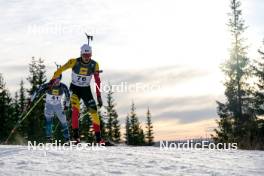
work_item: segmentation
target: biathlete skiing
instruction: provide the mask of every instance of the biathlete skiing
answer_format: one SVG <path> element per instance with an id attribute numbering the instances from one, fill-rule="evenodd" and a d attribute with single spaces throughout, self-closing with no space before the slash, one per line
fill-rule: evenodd
<path id="1" fill-rule="evenodd" d="M 68 124 L 64 110 L 65 109 L 69 107 L 70 103 L 70 96 L 69 91 L 66 85 L 60 82 L 61 78 L 60 74 L 53 82 L 53 84 L 47 83 L 40 86 L 38 90 L 34 92 L 31 98 L 31 102 L 32 102 L 36 99 L 35 98 L 44 93 L 46 93 L 46 97 L 44 115 L 45 115 L 46 123 L 46 138 L 47 142 L 51 143 L 52 141 L 52 120 L 55 113 L 58 118 L 61 124 L 64 140 L 67 144 L 69 141 L 70 137 L 69 133 Z M 65 95 L 64 108 L 62 108 L 62 97 L 64 93 Z"/>
<path id="2" fill-rule="evenodd" d="M 92 55 L 92 49 L 89 45 L 89 41 L 93 37 L 87 35 L 88 40 L 88 44 L 82 45 L 80 51 L 80 57 L 76 58 L 69 59 L 67 63 L 63 65 L 55 72 L 51 81 L 55 80 L 66 70 L 71 68 L 72 70 L 70 89 L 71 94 L 70 101 L 71 99 L 72 115 L 72 123 L 73 137 L 77 144 L 80 142 L 79 125 L 80 104 L 80 100 L 82 99 L 90 114 L 95 135 L 97 143 L 105 143 L 105 141 L 101 138 L 100 123 L 99 117 L 97 111 L 97 106 L 92 94 L 90 84 L 93 75 L 95 81 L 96 87 L 96 93 L 98 105 L 100 108 L 103 104 L 100 89 L 100 77 L 99 73 L 100 73 L 98 64 L 95 60 L 91 59 Z"/>

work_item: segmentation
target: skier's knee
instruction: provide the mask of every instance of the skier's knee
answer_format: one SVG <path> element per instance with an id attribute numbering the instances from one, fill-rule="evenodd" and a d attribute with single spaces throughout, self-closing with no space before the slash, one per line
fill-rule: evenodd
<path id="1" fill-rule="evenodd" d="M 45 116 L 46 122 L 47 123 L 51 123 L 52 121 L 52 116 Z"/>
<path id="2" fill-rule="evenodd" d="M 77 108 L 79 111 L 80 107 L 80 102 L 78 96 L 76 94 L 72 94 L 71 99 L 71 101 L 72 107 Z"/>

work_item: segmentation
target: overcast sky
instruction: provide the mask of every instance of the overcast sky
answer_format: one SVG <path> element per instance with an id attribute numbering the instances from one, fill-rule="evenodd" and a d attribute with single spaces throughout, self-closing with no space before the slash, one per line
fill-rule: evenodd
<path id="1" fill-rule="evenodd" d="M 50 0 L 42 1 L 38 0 L 26 1 L 12 0 L 8 1 L 0 0 L 1 6 L 0 27 L 0 63 L 0 71 L 3 75 L 12 94 L 18 89 L 19 80 L 27 78 L 28 72 L 28 65 L 32 56 L 44 58 L 47 66 L 47 74 L 49 78 L 55 70 L 55 61 L 60 64 L 65 63 L 69 58 L 78 57 L 80 46 L 87 41 L 84 32 L 94 35 L 93 48 L 93 59 L 99 62 L 100 68 L 104 71 L 102 75 L 103 83 L 135 85 L 156 86 L 153 90 L 130 91 L 121 93 L 114 93 L 118 112 L 122 122 L 129 111 L 131 102 L 135 102 L 138 116 L 144 123 L 147 106 L 152 111 L 156 140 L 205 136 L 211 128 L 216 126 L 215 121 L 217 117 L 215 100 L 223 100 L 224 89 L 222 82 L 224 78 L 218 66 L 228 58 L 228 51 L 230 44 L 228 29 L 226 25 L 229 8 L 229 0 L 110 0 L 82 0 L 76 1 L 72 0 L 64 1 L 60 0 L 54 1 Z M 244 19 L 249 27 L 245 35 L 249 47 L 248 54 L 252 59 L 258 57 L 256 50 L 261 46 L 264 35 L 264 0 L 242 0 L 242 7 Z M 69 85 L 70 79 L 70 70 L 63 75 L 63 81 Z"/>

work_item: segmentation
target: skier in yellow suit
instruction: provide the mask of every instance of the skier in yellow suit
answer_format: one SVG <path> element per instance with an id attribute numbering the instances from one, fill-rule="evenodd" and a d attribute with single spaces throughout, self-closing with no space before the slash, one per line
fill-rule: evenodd
<path id="1" fill-rule="evenodd" d="M 92 119 L 93 128 L 95 133 L 97 143 L 104 143 L 101 137 L 99 116 L 98 116 L 96 103 L 93 97 L 90 86 L 90 82 L 93 75 L 95 80 L 96 86 L 96 93 L 98 105 L 100 107 L 103 105 L 101 97 L 100 86 L 99 66 L 97 62 L 91 59 L 92 55 L 92 49 L 90 45 L 84 44 L 81 48 L 81 57 L 77 58 L 73 58 L 69 60 L 66 64 L 61 67 L 55 72 L 51 81 L 59 77 L 62 73 L 64 71 L 71 68 L 72 70 L 71 82 L 70 89 L 71 93 L 72 117 L 72 121 L 73 137 L 77 144 L 80 142 L 79 127 L 78 121 L 79 117 L 80 107 L 80 99 L 82 99 L 90 114 Z"/>

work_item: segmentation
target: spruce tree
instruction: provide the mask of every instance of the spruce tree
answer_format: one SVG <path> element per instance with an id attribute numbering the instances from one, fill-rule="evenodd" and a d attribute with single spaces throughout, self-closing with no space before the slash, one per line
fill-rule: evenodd
<path id="1" fill-rule="evenodd" d="M 118 118 L 118 114 L 115 112 L 113 115 L 113 137 L 112 137 L 114 142 L 117 143 L 121 142 L 120 141 L 121 134 L 120 131 L 120 126 Z"/>
<path id="2" fill-rule="evenodd" d="M 20 116 L 26 112 L 24 111 L 27 111 L 27 104 L 28 102 L 27 101 L 26 90 L 24 86 L 24 82 L 22 79 L 20 82 L 19 94 L 17 95 L 19 96 L 18 103 L 18 109 L 19 107 L 18 111 L 19 113 L 18 117 L 22 117 Z M 21 123 L 20 128 L 19 126 L 20 135 L 24 137 L 27 136 L 28 122 L 29 121 L 23 121 L 25 122 Z"/>
<path id="3" fill-rule="evenodd" d="M 154 136 L 152 135 L 154 135 L 153 131 L 153 127 L 151 119 L 151 114 L 149 108 L 148 108 L 147 112 L 146 116 L 147 114 L 146 129 L 146 136 L 145 134 L 146 138 L 146 141 L 147 145 L 153 145 Z"/>
<path id="4" fill-rule="evenodd" d="M 145 136 L 144 131 L 141 127 L 139 130 L 139 134 L 138 143 L 137 145 L 145 145 L 146 144 L 145 140 Z"/>
<path id="5" fill-rule="evenodd" d="M 106 135 L 108 139 L 117 143 L 121 142 L 120 141 L 121 132 L 120 134 L 120 128 L 117 111 L 116 112 L 115 105 L 113 95 L 113 93 L 111 85 L 110 84 L 111 89 L 107 92 L 107 101 L 106 110 L 107 110 L 106 114 L 108 121 L 107 119 L 106 130 Z"/>
<path id="6" fill-rule="evenodd" d="M 260 55 L 260 61 L 255 61 L 255 65 L 253 66 L 254 74 L 257 78 L 256 88 L 255 95 L 255 108 L 258 115 L 264 115 L 264 81 L 264 52 L 262 50 L 258 50 L 258 52 Z M 263 42 L 263 47 L 264 45 L 264 40 Z"/>
<path id="7" fill-rule="evenodd" d="M 18 121 L 21 117 L 21 115 L 19 103 L 19 97 L 18 92 L 15 92 L 15 96 L 13 100 L 13 112 L 12 114 L 13 118 L 17 121 L 14 123 L 18 122 Z M 23 137 L 23 131 L 21 129 L 21 124 L 20 126 L 17 130 L 16 128 L 15 134 L 12 135 L 17 135 L 17 134 L 21 136 L 22 135 Z"/>
<path id="8" fill-rule="evenodd" d="M 43 127 L 45 127 L 44 108 L 44 100 L 40 100 L 42 101 L 37 105 L 35 109 L 31 114 L 26 120 L 28 123 L 28 130 L 27 135 L 28 133 L 28 139 L 32 141 L 43 142 L 45 136 Z M 29 95 L 32 96 L 32 95 L 37 89 L 38 88 L 47 81 L 45 74 L 46 74 L 46 68 L 45 70 L 44 60 L 40 58 L 37 60 L 33 57 L 32 56 L 32 60 L 29 66 L 29 75 L 27 79 L 29 82 L 31 87 L 28 91 Z"/>
<path id="9" fill-rule="evenodd" d="M 24 87 L 24 82 L 22 79 L 20 82 L 19 97 L 19 105 L 20 113 L 23 113 L 26 109 L 27 104 L 26 89 Z"/>
<path id="10" fill-rule="evenodd" d="M 17 116 L 17 120 L 18 119 L 21 113 L 20 110 L 19 101 L 19 97 L 18 92 L 15 92 L 15 96 L 13 100 L 14 113 L 13 114 L 16 118 Z"/>
<path id="11" fill-rule="evenodd" d="M 1 142 L 5 141 L 9 134 L 13 128 L 16 122 L 15 120 L 16 120 L 13 113 L 14 111 L 12 104 L 12 99 L 8 90 L 6 87 L 6 84 L 3 77 L 1 73 L 0 74 L 0 110 L 1 108 L 0 115 L 0 140 Z M 10 140 L 12 140 L 11 138 Z"/>
<path id="12" fill-rule="evenodd" d="M 126 118 L 125 131 L 125 141 L 127 145 L 130 145 L 131 141 L 130 143 L 131 139 L 131 128 L 129 114 L 128 114 Z"/>
<path id="13" fill-rule="evenodd" d="M 244 22 L 242 18 L 242 11 L 240 10 L 241 4 L 239 0 L 231 0 L 231 13 L 229 13 L 229 20 L 228 24 L 230 31 L 232 39 L 232 43 L 230 53 L 230 57 L 222 66 L 222 70 L 225 74 L 225 83 L 224 81 L 226 102 L 217 102 L 218 106 L 218 113 L 220 120 L 218 121 L 219 129 L 215 130 L 217 135 L 215 138 L 216 142 L 237 142 L 240 147 L 245 148 L 248 142 L 250 143 L 249 139 L 251 135 L 250 130 L 248 125 L 255 119 L 254 113 L 250 104 L 252 103 L 252 94 L 251 89 L 248 83 L 248 79 L 250 75 L 249 60 L 246 55 L 246 50 L 247 48 L 244 43 L 245 39 L 243 38 L 243 34 L 246 28 Z"/>
<path id="14" fill-rule="evenodd" d="M 106 108 L 107 112 L 106 113 L 107 119 L 106 130 L 107 138 L 112 141 L 113 139 L 113 110 L 114 106 L 112 96 L 113 93 L 110 90 L 107 94 L 107 104 Z"/>
<path id="15" fill-rule="evenodd" d="M 253 65 L 253 68 L 254 76 L 257 78 L 256 89 L 254 93 L 255 100 L 254 103 L 254 107 L 258 117 L 260 117 L 264 115 L 264 50 L 263 52 L 260 48 L 258 51 L 258 52 L 260 56 L 260 60 L 259 61 L 255 61 L 255 65 Z M 258 118 L 256 124 L 256 128 L 257 132 L 256 136 L 257 140 L 256 142 L 257 144 L 256 148 L 259 149 L 264 149 L 264 121 L 262 118 Z M 264 40 L 263 42 L 263 47 L 264 45 Z"/>
<path id="16" fill-rule="evenodd" d="M 140 123 L 136 114 L 136 110 L 134 102 L 133 101 L 131 105 L 130 120 L 130 142 L 129 140 L 130 145 L 142 145 L 142 136 L 143 138 L 142 133 L 140 126 Z"/>

